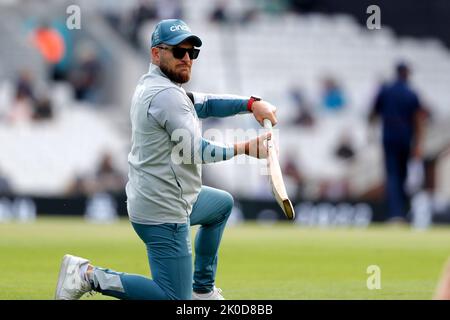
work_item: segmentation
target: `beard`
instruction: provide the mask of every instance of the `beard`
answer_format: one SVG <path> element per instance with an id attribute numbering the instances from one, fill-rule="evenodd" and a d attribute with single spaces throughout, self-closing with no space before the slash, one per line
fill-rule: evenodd
<path id="1" fill-rule="evenodd" d="M 162 61 L 161 61 L 159 66 L 162 72 L 173 82 L 182 84 L 188 82 L 190 79 L 190 68 L 188 72 L 184 70 L 182 71 L 177 71 L 176 69 L 172 69 L 166 64 Z"/>

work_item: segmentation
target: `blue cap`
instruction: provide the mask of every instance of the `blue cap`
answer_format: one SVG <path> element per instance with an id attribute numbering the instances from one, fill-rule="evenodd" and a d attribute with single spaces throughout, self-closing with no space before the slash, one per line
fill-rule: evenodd
<path id="1" fill-rule="evenodd" d="M 189 39 L 194 46 L 199 47 L 203 44 L 200 38 L 192 33 L 190 29 L 184 21 L 177 19 L 167 19 L 159 22 L 156 26 L 151 38 L 151 46 L 154 47 L 162 43 L 170 45 L 177 45 L 182 42 Z"/>

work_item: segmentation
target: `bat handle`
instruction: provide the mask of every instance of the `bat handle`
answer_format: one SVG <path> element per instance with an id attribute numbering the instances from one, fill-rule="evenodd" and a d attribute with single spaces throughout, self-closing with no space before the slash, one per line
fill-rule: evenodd
<path id="1" fill-rule="evenodd" d="M 271 130 L 272 130 L 272 124 L 270 120 L 269 119 L 265 119 L 263 120 L 264 128 Z"/>
<path id="2" fill-rule="evenodd" d="M 272 124 L 270 120 L 268 119 L 263 119 L 264 128 L 268 130 L 272 133 Z M 270 138 L 269 138 L 267 143 L 269 148 L 272 148 L 273 144 L 273 142 L 269 141 L 272 139 Z"/>

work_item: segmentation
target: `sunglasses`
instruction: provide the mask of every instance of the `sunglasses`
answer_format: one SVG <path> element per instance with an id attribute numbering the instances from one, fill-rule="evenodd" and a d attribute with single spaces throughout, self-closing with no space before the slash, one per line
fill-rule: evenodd
<path id="1" fill-rule="evenodd" d="M 165 50 L 171 51 L 174 58 L 179 59 L 183 59 L 186 53 L 188 53 L 190 59 L 192 60 L 197 59 L 198 55 L 199 55 L 200 49 L 192 48 L 170 47 L 172 48 L 159 46 L 157 48 Z"/>

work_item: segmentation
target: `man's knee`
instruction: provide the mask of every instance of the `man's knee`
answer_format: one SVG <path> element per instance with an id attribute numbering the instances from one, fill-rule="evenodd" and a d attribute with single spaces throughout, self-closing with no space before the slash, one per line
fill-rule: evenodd
<path id="1" fill-rule="evenodd" d="M 230 215 L 234 206 L 234 201 L 233 196 L 229 193 L 224 191 L 223 194 L 224 194 L 223 197 L 224 215 L 227 220 Z"/>

